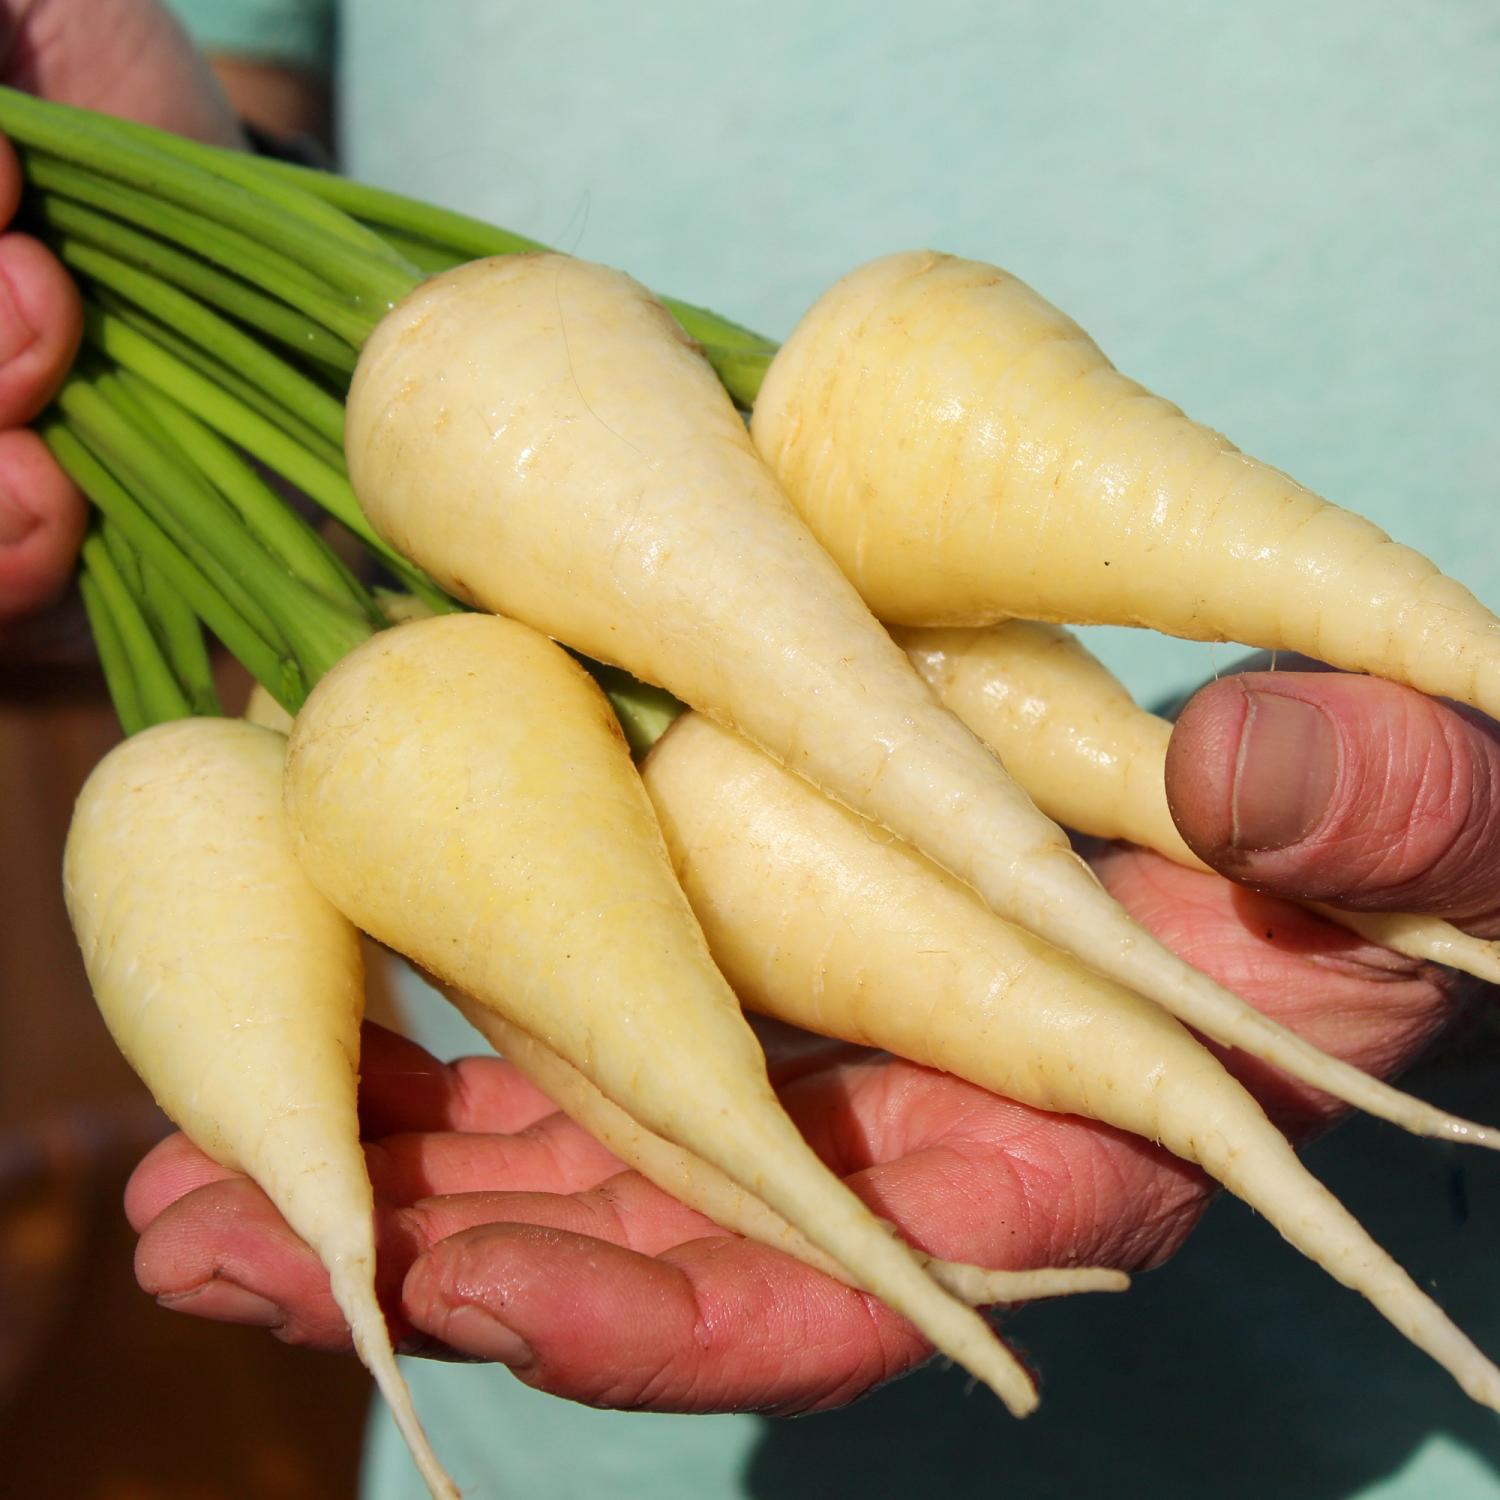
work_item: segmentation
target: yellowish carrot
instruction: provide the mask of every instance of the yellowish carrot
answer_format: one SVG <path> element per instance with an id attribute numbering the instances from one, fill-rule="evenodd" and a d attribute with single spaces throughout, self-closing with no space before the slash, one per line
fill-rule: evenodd
<path id="1" fill-rule="evenodd" d="M 360 928 L 537 1038 L 649 1130 L 705 1158 L 746 1191 L 766 1202 L 832 1258 L 1024 1415 L 1037 1400 L 1030 1378 L 977 1314 L 942 1290 L 806 1144 L 776 1100 L 758 1043 L 718 970 L 674 877 L 651 810 L 608 702 L 584 671 L 557 646 L 523 625 L 489 615 L 455 615 L 394 627 L 352 652 L 320 681 L 297 718 L 287 756 L 286 794 L 300 856 L 313 882 Z"/>
<path id="2" fill-rule="evenodd" d="M 1147 626 L 1177 636 L 1297 651 L 1341 668 L 1378 675 L 1500 715 L 1500 622 L 1461 585 L 1363 519 L 1316 496 L 1119 373 L 1078 325 L 1014 277 L 990 265 L 917 251 L 873 261 L 838 282 L 811 310 L 772 363 L 755 406 L 754 438 L 805 518 L 882 620 L 913 625 L 978 625 L 1007 617 Z"/>
<path id="3" fill-rule="evenodd" d="M 1059 626 L 1016 620 L 980 629 L 894 627 L 892 634 L 944 703 L 1000 756 L 1006 767 L 1044 813 L 1065 826 L 1098 838 L 1128 840 L 1193 869 L 1208 869 L 1178 833 L 1166 796 L 1164 765 L 1172 724 L 1138 706 L 1120 681 L 1070 632 Z M 1312 909 L 1374 943 L 1415 958 L 1445 964 L 1492 983 L 1500 983 L 1500 945 L 1479 939 L 1434 916 L 1352 911 L 1310 902 Z"/>
<path id="4" fill-rule="evenodd" d="M 659 303 L 628 277 L 565 256 L 529 255 L 473 263 L 431 279 L 391 311 L 364 346 L 346 408 L 346 443 L 351 477 L 365 513 L 388 541 L 459 597 L 523 621 L 598 660 L 620 666 L 741 732 L 829 794 L 912 843 L 981 893 L 992 908 L 1154 999 L 1202 1030 L 1409 1129 L 1497 1147 L 1500 1135 L 1449 1117 L 1323 1055 L 1181 961 L 1129 919 L 981 744 L 942 709 L 796 514 L 750 445 L 743 423 L 708 366 Z"/>
<path id="5" fill-rule="evenodd" d="M 1155 1140 L 1208 1172 L 1267 1217 L 1298 1249 L 1371 1301 L 1398 1329 L 1441 1364 L 1476 1401 L 1500 1410 L 1500 1373 L 1303 1167 L 1251 1097 L 1187 1031 L 1158 1008 L 1067 960 L 1045 944 L 997 920 L 968 889 L 789 774 L 744 741 L 695 714 L 676 722 L 649 755 L 642 770 L 679 873 L 719 964 L 748 1006 L 817 1032 L 892 1051 L 1038 1108 L 1087 1116 Z"/>
<path id="6" fill-rule="evenodd" d="M 373 1201 L 359 1140 L 356 1100 L 358 1033 L 364 1003 L 359 934 L 309 883 L 294 854 L 281 799 L 285 736 L 233 719 L 195 718 L 166 723 L 132 736 L 99 762 L 80 794 L 68 835 L 64 871 L 68 909 L 100 1011 L 120 1048 L 170 1118 L 210 1157 L 254 1179 L 328 1269 L 333 1297 L 348 1321 L 356 1350 L 376 1379 L 432 1496 L 457 1498 L 457 1490 L 434 1456 L 414 1412 L 375 1293 Z"/>

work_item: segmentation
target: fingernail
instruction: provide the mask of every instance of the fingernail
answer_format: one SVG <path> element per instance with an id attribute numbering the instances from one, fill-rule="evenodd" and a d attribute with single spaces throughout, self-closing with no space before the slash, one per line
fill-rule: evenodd
<path id="1" fill-rule="evenodd" d="M 180 1293 L 158 1294 L 157 1301 L 163 1307 L 221 1321 L 266 1328 L 277 1328 L 286 1322 L 286 1314 L 282 1309 L 266 1298 L 222 1277 L 215 1277 L 199 1286 Z"/>
<path id="2" fill-rule="evenodd" d="M 0 365 L 16 357 L 36 341 L 37 335 L 22 315 L 19 304 L 10 285 L 0 275 Z"/>
<path id="3" fill-rule="evenodd" d="M 1326 813 L 1338 776 L 1338 744 L 1330 722 L 1320 708 L 1292 697 L 1253 691 L 1246 693 L 1246 713 L 1236 759 L 1231 800 L 1231 847 L 1247 851 L 1271 851 L 1291 847 L 1307 837 Z"/>
<path id="4" fill-rule="evenodd" d="M 465 1353 L 503 1364 L 514 1370 L 527 1367 L 535 1360 L 534 1352 L 522 1338 L 484 1309 L 473 1304 L 461 1304 L 448 1311 L 442 1332 L 446 1342 Z"/>

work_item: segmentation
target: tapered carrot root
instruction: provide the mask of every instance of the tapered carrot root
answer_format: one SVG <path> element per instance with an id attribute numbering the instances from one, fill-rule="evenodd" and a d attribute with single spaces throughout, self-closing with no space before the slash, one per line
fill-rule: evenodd
<path id="1" fill-rule="evenodd" d="M 1128 840 L 1193 869 L 1208 869 L 1178 833 L 1166 799 L 1164 763 L 1172 725 L 1138 706 L 1120 682 L 1072 633 L 1059 626 L 1013 619 L 984 629 L 894 627 L 892 634 L 944 703 L 999 755 L 1011 774 L 1049 818 L 1093 837 Z M 1500 983 L 1500 945 L 1471 936 L 1438 917 L 1387 913 L 1358 913 L 1309 902 L 1313 910 L 1377 944 L 1414 958 L 1445 964 L 1491 983 Z"/>
<path id="2" fill-rule="evenodd" d="M 584 1075 L 523 1030 L 454 989 L 444 988 L 448 998 L 491 1045 L 578 1124 L 628 1166 L 666 1192 L 732 1232 L 774 1247 L 841 1281 L 849 1282 L 849 1272 L 811 1243 L 761 1199 L 750 1194 L 702 1158 L 650 1132 L 601 1093 Z M 913 1249 L 913 1256 L 941 1286 L 965 1302 L 979 1307 L 1091 1292 L 1124 1291 L 1130 1280 L 1123 1272 L 1101 1267 L 998 1270 L 934 1257 Z"/>
<path id="3" fill-rule="evenodd" d="M 281 802 L 285 736 L 237 720 L 197 718 L 170 722 L 131 737 L 99 763 L 80 794 L 66 845 L 64 872 L 68 908 L 100 1010 L 119 1047 L 169 1116 L 207 1155 L 255 1180 L 330 1272 L 332 1294 L 350 1326 L 356 1350 L 378 1383 L 432 1495 L 457 1497 L 416 1420 L 376 1296 L 372 1195 L 359 1142 L 355 1095 L 363 978 L 358 933 L 309 883 L 296 859 Z"/>
<path id="4" fill-rule="evenodd" d="M 1500 715 L 1500 622 L 1462 586 L 1358 516 L 1331 505 L 1121 375 L 1076 324 L 1011 275 L 991 266 L 924 251 L 880 259 L 851 273 L 822 297 L 774 359 L 755 406 L 754 439 L 806 519 L 881 619 L 906 625 L 985 624 L 1005 617 L 1147 626 L 1174 635 L 1298 651 L 1345 669 L 1384 677 Z"/>
<path id="5" fill-rule="evenodd" d="M 990 1385 L 1018 1415 L 1036 1404 L 1031 1380 L 976 1313 L 944 1292 L 804 1142 L 771 1090 L 760 1048 L 717 969 L 675 879 L 650 807 L 606 698 L 565 652 L 522 624 L 469 614 L 422 621 L 386 631 L 351 654 L 321 680 L 299 715 L 288 750 L 286 794 L 301 858 L 314 883 L 360 928 L 543 1042 L 649 1130 L 697 1153 L 786 1218 L 855 1280 L 912 1320 L 934 1344 Z"/>
<path id="6" fill-rule="evenodd" d="M 1500 1136 L 1453 1120 L 1321 1054 L 1177 958 L 1129 918 L 979 741 L 942 708 L 781 494 L 711 370 L 658 302 L 628 277 L 564 256 L 530 255 L 473 263 L 431 279 L 388 314 L 364 347 L 345 411 L 350 476 L 371 523 L 398 549 L 458 596 L 525 622 L 596 659 L 621 666 L 742 733 L 829 794 L 914 845 L 977 890 L 994 910 L 1162 1004 L 1197 1027 L 1407 1129 L 1500 1147 Z"/>
<path id="7" fill-rule="evenodd" d="M 676 722 L 648 757 L 642 770 L 682 880 L 721 967 L 748 1006 L 809 1029 L 897 1053 L 1039 1108 L 1095 1118 L 1157 1141 L 1205 1169 L 1264 1215 L 1300 1250 L 1368 1299 L 1404 1334 L 1450 1371 L 1474 1400 L 1500 1410 L 1500 1374 L 1301 1164 L 1247 1092 L 1173 1019 L 1125 989 L 1079 968 L 1046 945 L 994 918 L 972 894 L 904 844 L 890 840 L 785 772 L 747 743 L 692 714 Z"/>

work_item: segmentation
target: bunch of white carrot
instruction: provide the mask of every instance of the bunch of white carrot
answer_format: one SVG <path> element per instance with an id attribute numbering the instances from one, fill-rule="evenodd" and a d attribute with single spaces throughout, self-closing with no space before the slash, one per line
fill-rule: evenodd
<path id="1" fill-rule="evenodd" d="M 935 256 L 897 257 L 855 274 L 819 304 L 783 351 L 697 309 L 666 306 L 626 277 L 384 195 L 0 95 L 0 127 L 21 142 L 49 237 L 91 291 L 89 353 L 43 430 L 105 518 L 85 557 L 86 597 L 130 739 L 86 788 L 69 853 L 69 897 L 105 1015 L 164 1106 L 206 1150 L 252 1174 L 329 1266 L 359 1347 L 394 1401 L 433 1493 L 451 1493 L 411 1415 L 372 1296 L 369 1194 L 354 1147 L 355 927 L 431 972 L 489 1035 L 626 1161 L 727 1225 L 768 1239 L 888 1301 L 1022 1413 L 1035 1402 L 1029 1378 L 967 1303 L 1120 1284 L 1106 1271 L 987 1274 L 918 1257 L 820 1165 L 779 1109 L 740 1004 L 952 1071 L 1010 1097 L 1145 1133 L 1206 1168 L 1447 1367 L 1474 1398 L 1500 1410 L 1500 1374 L 1308 1175 L 1255 1104 L 1175 1019 L 1411 1130 L 1496 1147 L 1500 1134 L 1445 1115 L 1316 1050 L 1171 954 L 1125 916 L 974 730 L 998 743 L 949 688 L 949 637 L 890 638 L 880 619 L 925 627 L 1028 617 L 1116 620 L 1306 652 L 1491 708 L 1500 707 L 1500 622 L 1422 562 L 1124 381 L 1077 328 L 1003 273 Z M 368 544 L 437 617 L 384 630 L 376 599 L 257 479 L 235 448 L 280 471 Z M 181 716 L 209 707 L 195 615 L 296 715 L 289 744 L 256 727 Z M 306 1210 L 313 1169 L 341 1183 L 338 1212 Z M 274 981 L 247 956 L 283 931 Z M 276 1059 L 311 1046 L 325 1059 L 301 1077 Z M 640 751 L 678 718 L 637 774 L 619 725 Z M 750 434 L 740 416 L 769 362 Z M 561 647 L 588 658 L 612 702 Z"/>

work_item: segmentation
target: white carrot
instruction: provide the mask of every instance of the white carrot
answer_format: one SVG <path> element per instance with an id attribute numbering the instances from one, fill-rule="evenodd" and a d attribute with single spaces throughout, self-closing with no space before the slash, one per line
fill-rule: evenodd
<path id="1" fill-rule="evenodd" d="M 360 928 L 539 1039 L 651 1131 L 700 1155 L 794 1224 L 806 1237 L 1024 1415 L 1037 1400 L 1030 1378 L 977 1314 L 942 1290 L 805 1143 L 771 1090 L 758 1043 L 718 970 L 674 877 L 654 817 L 607 699 L 568 654 L 525 626 L 493 616 L 464 615 L 415 622 L 382 633 L 345 658 L 319 682 L 297 718 L 287 756 L 286 793 L 300 856 L 313 882 Z"/>
<path id="2" fill-rule="evenodd" d="M 1323 500 L 1120 374 L 1079 326 L 1021 282 L 995 267 L 927 251 L 881 258 L 845 277 L 819 300 L 775 358 L 756 401 L 754 438 L 805 518 L 882 620 L 913 625 L 978 625 L 1006 617 L 1148 626 L 1172 635 L 1296 651 L 1345 669 L 1386 677 L 1500 715 L 1500 622 L 1463 587 L 1363 519 Z"/>
<path id="3" fill-rule="evenodd" d="M 394 546 L 458 596 L 526 622 L 596 659 L 618 665 L 743 733 L 830 794 L 913 844 L 973 887 L 997 911 L 1161 1003 L 1217 1040 L 1240 1047 L 1362 1108 L 1415 1130 L 1497 1147 L 1500 1135 L 1452 1118 L 1320 1053 L 1181 961 L 1129 919 L 976 739 L 944 711 L 786 501 L 749 443 L 742 421 L 708 367 L 658 302 L 625 276 L 563 256 L 530 255 L 473 263 L 431 279 L 386 316 L 364 347 L 346 408 L 346 445 L 352 481 L 370 521 Z"/>
<path id="4" fill-rule="evenodd" d="M 1070 632 L 1060 626 L 1015 620 L 980 629 L 893 627 L 892 634 L 945 705 L 999 755 L 1009 771 L 1043 811 L 1060 824 L 1097 838 L 1128 840 L 1193 869 L 1208 869 L 1178 832 L 1167 802 L 1164 767 L 1172 724 L 1138 706 L 1118 679 Z M 1377 912 L 1353 912 L 1320 903 L 1307 903 L 1312 909 L 1374 943 L 1412 957 L 1448 965 L 1491 983 L 1500 983 L 1500 948 L 1434 916 Z"/>
<path id="5" fill-rule="evenodd" d="M 850 1272 L 822 1251 L 757 1196 L 751 1194 L 703 1158 L 654 1134 L 605 1096 L 576 1068 L 492 1009 L 477 1004 L 457 990 L 439 986 L 475 1029 L 558 1107 L 623 1162 L 658 1187 L 726 1229 L 782 1251 L 838 1280 L 850 1282 Z M 940 1285 L 972 1306 L 1014 1303 L 1079 1293 L 1126 1290 L 1130 1281 L 1123 1272 L 1101 1267 L 1000 1270 L 941 1259 L 913 1249 L 913 1256 Z"/>
<path id="6" fill-rule="evenodd" d="M 357 931 L 312 887 L 297 862 L 281 800 L 285 736 L 232 719 L 196 718 L 167 723 L 132 736 L 99 762 L 80 794 L 67 839 L 64 872 L 68 908 L 101 1013 L 120 1048 L 170 1118 L 210 1157 L 254 1179 L 328 1269 L 333 1297 L 348 1321 L 356 1350 L 379 1384 L 432 1496 L 456 1497 L 415 1416 L 376 1296 L 372 1194 L 360 1145 L 355 1099 L 363 975 Z"/>
<path id="7" fill-rule="evenodd" d="M 1500 1410 L 1500 1374 L 1305 1168 L 1251 1097 L 1187 1031 L 1158 1008 L 1067 960 L 1045 944 L 998 920 L 967 890 L 899 841 L 889 839 L 787 773 L 744 741 L 695 714 L 675 723 L 647 758 L 642 770 L 679 873 L 720 965 L 748 1006 L 811 1030 L 894 1052 L 1038 1108 L 1095 1118 L 1161 1143 L 1208 1172 L 1267 1217 L 1297 1248 L 1373 1303 L 1395 1326 L 1448 1370 L 1475 1400 Z"/>
<path id="8" fill-rule="evenodd" d="M 666 1192 L 732 1232 L 768 1244 L 840 1280 L 850 1275 L 771 1209 L 708 1162 L 654 1134 L 603 1095 L 581 1072 L 495 1011 L 479 1005 L 451 986 L 438 986 L 478 1032 L 576 1122 L 628 1165 Z M 940 1285 L 973 1306 L 1020 1302 L 1086 1292 L 1125 1290 L 1129 1277 L 1108 1268 L 1043 1268 L 1031 1270 L 998 1270 L 931 1257 L 914 1248 L 912 1253 Z M 292 720 L 259 686 L 253 690 L 244 717 L 274 727 Z M 407 618 L 424 618 L 424 612 L 413 608 Z"/>

